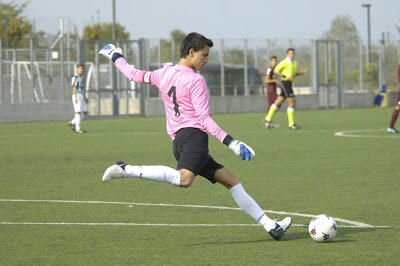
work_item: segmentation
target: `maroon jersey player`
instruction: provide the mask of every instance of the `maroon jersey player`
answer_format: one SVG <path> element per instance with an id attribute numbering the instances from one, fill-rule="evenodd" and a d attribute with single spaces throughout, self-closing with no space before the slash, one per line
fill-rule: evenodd
<path id="1" fill-rule="evenodd" d="M 399 82 L 398 89 L 398 95 L 395 107 L 395 110 L 393 111 L 391 120 L 388 129 L 387 127 L 387 132 L 390 133 L 399 133 L 399 132 L 394 126 L 398 117 L 400 110 L 400 64 L 398 67 L 398 84 Z"/>

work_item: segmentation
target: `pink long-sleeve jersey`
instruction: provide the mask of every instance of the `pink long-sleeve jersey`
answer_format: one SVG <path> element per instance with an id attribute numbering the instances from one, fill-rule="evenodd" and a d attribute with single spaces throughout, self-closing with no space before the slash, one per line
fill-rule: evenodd
<path id="1" fill-rule="evenodd" d="M 191 68 L 179 65 L 167 65 L 160 69 L 150 72 L 135 69 L 132 65 L 129 65 L 125 58 L 121 57 L 115 61 L 115 66 L 130 80 L 136 82 L 143 82 L 151 84 L 159 88 L 161 92 L 165 108 L 166 114 L 167 131 L 173 140 L 179 129 L 191 127 L 196 128 L 211 134 L 220 141 L 222 142 L 227 135 L 211 117 L 209 105 L 209 95 L 207 85 L 203 76 L 197 73 Z"/>

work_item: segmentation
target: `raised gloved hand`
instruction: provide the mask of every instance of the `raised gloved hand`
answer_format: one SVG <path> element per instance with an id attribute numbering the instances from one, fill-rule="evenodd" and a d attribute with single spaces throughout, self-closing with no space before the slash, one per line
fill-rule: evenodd
<path id="1" fill-rule="evenodd" d="M 104 56 L 111 60 L 112 60 L 114 56 L 118 56 L 116 55 L 122 56 L 122 49 L 112 44 L 109 44 L 100 49 L 99 54 Z"/>
<path id="2" fill-rule="evenodd" d="M 253 149 L 249 146 L 243 142 L 233 139 L 232 139 L 229 144 L 228 146 L 236 155 L 240 155 L 242 160 L 246 160 L 244 159 L 251 160 L 255 155 L 255 153 Z"/>

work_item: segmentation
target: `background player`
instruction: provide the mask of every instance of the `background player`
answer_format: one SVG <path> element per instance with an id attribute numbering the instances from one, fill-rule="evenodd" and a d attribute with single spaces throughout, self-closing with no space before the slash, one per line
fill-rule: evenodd
<path id="1" fill-rule="evenodd" d="M 85 95 L 85 89 L 83 75 L 84 69 L 83 65 L 79 64 L 76 69 L 76 74 L 72 78 L 72 100 L 74 108 L 75 114 L 74 118 L 68 123 L 71 129 L 77 133 L 85 133 L 87 132 L 81 129 L 81 121 L 87 113 L 87 106 L 88 100 Z"/>
<path id="2" fill-rule="evenodd" d="M 274 74 L 274 70 L 276 66 L 277 62 L 277 58 L 274 54 L 270 59 L 269 66 L 266 72 L 266 75 L 264 80 L 266 84 L 266 92 L 268 100 L 268 107 L 266 112 L 267 114 L 269 110 L 277 98 L 277 93 L 276 89 L 279 84 L 278 76 Z M 279 125 L 271 123 L 268 125 L 272 128 L 273 127 L 279 127 Z"/>
<path id="3" fill-rule="evenodd" d="M 395 110 L 393 111 L 391 120 L 388 129 L 387 127 L 387 132 L 390 133 L 399 133 L 399 132 L 394 126 L 398 117 L 400 110 L 400 65 L 398 65 L 398 95 L 396 103 Z"/>
<path id="4" fill-rule="evenodd" d="M 293 130 L 297 130 L 301 128 L 295 124 L 294 119 L 294 110 L 296 102 L 295 97 L 293 90 L 293 81 L 296 76 L 306 73 L 306 69 L 297 72 L 298 67 L 296 61 L 294 61 L 295 53 L 295 49 L 289 48 L 287 51 L 287 57 L 278 64 L 275 68 L 274 73 L 277 75 L 281 76 L 281 80 L 282 87 L 280 95 L 274 103 L 269 110 L 267 115 L 265 119 L 266 127 L 271 128 L 272 119 L 274 115 L 283 102 L 287 99 L 288 103 L 287 113 L 288 119 L 289 128 Z"/>
<path id="5" fill-rule="evenodd" d="M 251 160 L 255 153 L 249 146 L 242 142 L 234 139 L 218 126 L 211 116 L 209 106 L 209 98 L 208 89 L 204 77 L 197 73 L 208 62 L 209 48 L 213 46 L 213 42 L 202 35 L 195 33 L 190 33 L 183 40 L 180 51 L 181 57 L 177 65 L 167 65 L 162 68 L 152 72 L 138 70 L 128 63 L 122 55 L 122 50 L 111 44 L 102 48 L 99 53 L 111 59 L 119 70 L 132 81 L 139 82 L 145 82 L 157 86 L 160 90 L 164 104 L 166 113 L 167 131 L 173 140 L 173 152 L 178 163 L 177 170 L 166 166 L 142 166 L 128 165 L 121 161 L 107 168 L 103 176 L 103 182 L 118 178 L 126 178 L 131 177 L 163 182 L 182 187 L 190 187 L 197 175 L 201 175 L 213 183 L 217 182 L 228 188 L 239 207 L 253 218 L 276 240 L 282 238 L 286 230 L 291 225 L 291 218 L 287 217 L 278 223 L 270 219 L 262 210 L 252 197 L 247 194 L 237 177 L 228 169 L 214 160 L 208 152 L 208 133 L 212 134 L 215 138 L 229 147 L 236 155 L 240 155 L 242 159 Z"/>

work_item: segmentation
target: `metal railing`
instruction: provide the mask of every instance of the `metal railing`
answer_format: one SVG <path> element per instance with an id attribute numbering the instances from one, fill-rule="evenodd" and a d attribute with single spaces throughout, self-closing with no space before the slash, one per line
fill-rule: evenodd
<path id="1" fill-rule="evenodd" d="M 48 47 L 39 47 L 31 40 L 29 48 L 3 47 L 0 39 L 0 103 L 11 103 L 15 104 L 69 101 L 71 93 L 70 80 L 78 63 L 85 63 L 88 95 L 92 100 L 91 111 L 92 115 L 110 115 L 144 113 L 144 98 L 160 97 L 157 89 L 149 85 L 132 84 L 111 66 L 109 61 L 99 56 L 97 52 L 102 46 L 110 42 L 102 40 L 91 41 L 61 38 L 56 46 Z M 294 47 L 299 67 L 309 69 L 308 73 L 296 79 L 294 86 L 301 93 L 316 93 L 315 81 L 313 82 L 313 40 L 245 39 L 214 39 L 214 47 L 210 50 L 209 63 L 202 72 L 205 77 L 212 96 L 264 95 L 263 76 L 268 66 L 270 56 L 277 55 L 279 60 L 284 59 L 287 47 Z M 343 74 L 343 91 L 364 92 L 373 92 L 380 89 L 383 83 L 388 90 L 397 89 L 396 71 L 400 56 L 399 42 L 390 39 L 372 44 L 370 62 L 366 63 L 366 44 L 360 41 L 357 45 L 343 42 L 343 61 L 340 70 Z M 179 59 L 179 52 L 174 41 L 169 39 L 143 39 L 141 40 L 122 40 L 116 41 L 122 48 L 129 62 L 138 68 L 153 70 L 168 62 L 177 63 Z M 336 73 L 334 52 L 327 49 L 326 54 L 320 56 L 318 63 L 321 68 L 321 79 L 334 83 Z M 327 64 L 332 71 L 326 71 L 322 66 Z M 134 111 L 132 105 L 136 106 Z"/>

